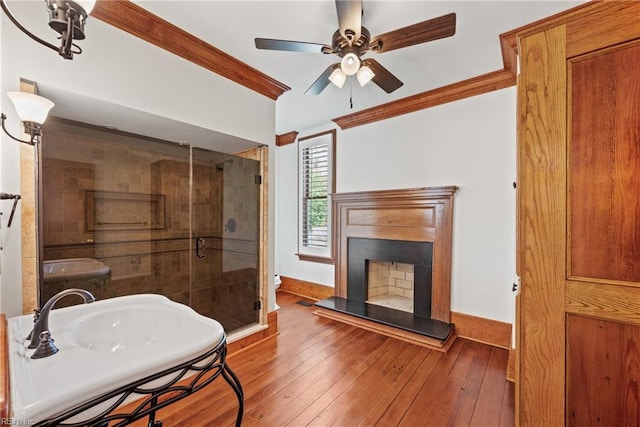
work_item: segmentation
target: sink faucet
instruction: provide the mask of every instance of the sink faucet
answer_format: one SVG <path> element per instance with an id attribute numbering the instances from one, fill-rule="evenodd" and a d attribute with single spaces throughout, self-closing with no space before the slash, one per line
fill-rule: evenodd
<path id="1" fill-rule="evenodd" d="M 30 335 L 31 342 L 27 348 L 32 349 L 37 348 L 42 340 L 40 335 L 44 333 L 48 335 L 44 341 L 46 341 L 47 345 L 53 346 L 48 323 L 49 319 L 49 315 L 54 305 L 62 298 L 68 295 L 78 295 L 82 297 L 85 303 L 90 303 L 95 301 L 95 297 L 89 292 L 82 289 L 72 288 L 61 291 L 49 299 L 41 310 L 36 314 L 36 318 L 34 321 L 34 327 Z M 57 349 L 54 352 L 47 355 L 55 353 Z"/>

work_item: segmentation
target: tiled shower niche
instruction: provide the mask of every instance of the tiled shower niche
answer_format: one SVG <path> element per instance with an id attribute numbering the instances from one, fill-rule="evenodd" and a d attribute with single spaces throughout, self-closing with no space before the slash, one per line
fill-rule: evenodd
<path id="1" fill-rule="evenodd" d="M 40 303 L 66 287 L 81 287 L 90 290 L 99 299 L 131 294 L 148 293 L 162 294 L 173 300 L 189 305 L 201 314 L 218 319 L 228 332 L 256 322 L 259 318 L 254 303 L 259 300 L 258 255 L 259 186 L 255 178 L 259 173 L 259 162 L 235 156 L 125 134 L 109 132 L 54 119 L 47 129 L 42 146 L 42 208 L 41 212 L 43 259 L 93 258 L 103 262 L 111 271 L 109 280 L 74 283 L 70 280 L 42 280 L 40 287 Z M 201 254 L 196 251 L 198 239 L 204 242 Z"/>

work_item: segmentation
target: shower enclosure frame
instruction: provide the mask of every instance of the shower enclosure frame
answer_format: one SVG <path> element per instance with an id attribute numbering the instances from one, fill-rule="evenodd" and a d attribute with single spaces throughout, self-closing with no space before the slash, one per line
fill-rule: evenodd
<path id="1" fill-rule="evenodd" d="M 253 327 L 242 328 L 242 336 L 251 335 L 268 327 L 267 316 L 268 309 L 267 298 L 268 275 L 268 200 L 268 146 L 259 144 L 256 148 L 233 154 L 234 156 L 245 157 L 259 162 L 259 174 L 261 182 L 259 189 L 259 206 L 257 243 L 258 247 L 257 261 L 256 294 L 258 309 L 257 321 Z M 34 257 L 26 257 L 23 249 L 23 312 L 30 313 L 38 304 L 40 284 L 42 279 L 43 243 L 42 229 L 39 225 L 42 204 L 41 199 L 42 191 L 33 195 L 38 199 L 34 203 L 36 210 L 32 216 L 26 215 L 24 211 L 22 216 L 23 230 L 27 229 L 36 230 L 33 240 L 24 242 L 25 246 L 34 245 L 38 254 Z M 24 161 L 24 150 L 21 171 L 22 176 L 31 174 L 36 177 L 41 185 L 42 175 L 40 170 L 29 170 L 29 161 Z M 41 147 L 33 152 L 34 167 L 41 169 Z M 35 274 L 28 274 L 30 269 L 35 269 Z M 233 342 L 235 333 L 232 331 L 230 337 Z M 46 135 L 42 142 L 46 144 Z M 34 181 L 34 187 L 39 186 Z"/>

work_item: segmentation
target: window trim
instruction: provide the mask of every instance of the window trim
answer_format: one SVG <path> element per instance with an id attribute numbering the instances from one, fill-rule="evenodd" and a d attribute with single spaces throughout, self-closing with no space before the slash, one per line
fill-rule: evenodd
<path id="1" fill-rule="evenodd" d="M 335 193 L 336 135 L 336 130 L 332 129 L 300 138 L 298 138 L 298 194 L 297 201 L 298 205 L 297 238 L 298 250 L 297 255 L 300 260 L 319 263 L 334 264 L 334 237 L 331 196 Z M 302 206 L 303 202 L 302 179 L 302 149 L 313 145 L 324 144 L 329 136 L 328 146 L 329 148 L 329 181 L 327 199 L 327 225 L 328 229 L 327 234 L 328 244 L 326 249 L 314 249 L 303 246 L 302 241 Z"/>

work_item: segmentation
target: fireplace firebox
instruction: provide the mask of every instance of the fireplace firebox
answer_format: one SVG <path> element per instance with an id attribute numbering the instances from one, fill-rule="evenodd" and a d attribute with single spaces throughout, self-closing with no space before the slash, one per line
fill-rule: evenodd
<path id="1" fill-rule="evenodd" d="M 347 300 L 364 303 L 369 301 L 370 297 L 368 292 L 369 272 L 368 263 L 373 260 L 409 264 L 413 265 L 412 312 L 420 316 L 431 317 L 432 253 L 433 242 L 417 242 L 380 239 L 348 238 Z"/>

